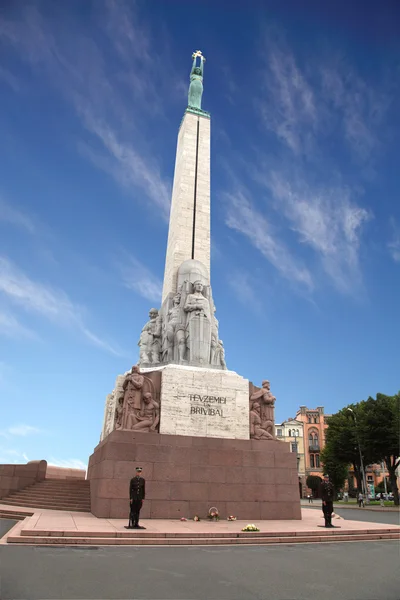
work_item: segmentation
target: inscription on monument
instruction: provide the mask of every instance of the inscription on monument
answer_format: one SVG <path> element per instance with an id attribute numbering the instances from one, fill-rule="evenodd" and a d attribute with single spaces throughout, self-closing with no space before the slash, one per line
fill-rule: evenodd
<path id="1" fill-rule="evenodd" d="M 207 416 L 218 416 L 221 418 L 226 418 L 221 407 L 212 407 L 211 404 L 215 404 L 220 405 L 227 403 L 227 398 L 219 396 L 213 396 L 197 394 L 189 394 L 190 408 L 190 414 L 197 414 Z"/>

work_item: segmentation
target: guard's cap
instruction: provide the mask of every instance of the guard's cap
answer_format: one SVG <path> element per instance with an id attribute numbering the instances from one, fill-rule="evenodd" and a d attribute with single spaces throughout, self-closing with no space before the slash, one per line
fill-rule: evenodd
<path id="1" fill-rule="evenodd" d="M 138 472 L 142 472 L 143 468 L 142 470 L 142 467 L 136 467 L 136 471 Z"/>

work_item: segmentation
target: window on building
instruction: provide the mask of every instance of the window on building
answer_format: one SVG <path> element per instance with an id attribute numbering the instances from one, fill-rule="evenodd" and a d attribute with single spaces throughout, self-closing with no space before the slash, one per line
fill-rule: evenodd
<path id="1" fill-rule="evenodd" d="M 367 481 L 369 482 L 373 482 L 373 476 L 371 475 L 367 475 Z"/>
<path id="2" fill-rule="evenodd" d="M 315 457 L 315 465 L 318 469 L 320 466 L 320 458 L 319 454 L 316 454 Z"/>
<path id="3" fill-rule="evenodd" d="M 277 432 L 277 437 L 282 437 L 282 429 L 279 429 L 278 427 Z"/>
<path id="4" fill-rule="evenodd" d="M 310 465 L 313 469 L 315 466 L 314 456 L 312 453 L 310 456 Z"/>
<path id="5" fill-rule="evenodd" d="M 312 423 L 311 418 L 311 416 L 308 416 L 308 423 L 311 424 Z"/>
<path id="6" fill-rule="evenodd" d="M 291 451 L 297 453 L 297 444 L 296 442 L 292 442 L 291 445 Z"/>
<path id="7" fill-rule="evenodd" d="M 291 429 L 289 429 L 288 432 L 288 436 L 291 437 Z"/>

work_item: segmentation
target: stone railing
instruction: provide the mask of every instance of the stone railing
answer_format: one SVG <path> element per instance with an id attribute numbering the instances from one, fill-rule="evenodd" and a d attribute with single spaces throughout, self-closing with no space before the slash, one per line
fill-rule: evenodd
<path id="1" fill-rule="evenodd" d="M 43 460 L 38 461 L 32 461 L 25 464 L 0 464 L 0 499 L 37 482 L 45 480 L 46 475 L 47 465 L 47 461 Z"/>

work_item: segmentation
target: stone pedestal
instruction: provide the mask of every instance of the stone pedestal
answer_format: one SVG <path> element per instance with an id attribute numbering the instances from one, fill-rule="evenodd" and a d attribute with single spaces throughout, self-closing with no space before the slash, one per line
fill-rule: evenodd
<path id="1" fill-rule="evenodd" d="M 161 372 L 160 421 L 160 434 L 197 436 L 239 439 L 249 439 L 249 381 L 232 371 L 206 368 L 189 367 L 171 364 L 161 368 L 153 373 Z M 148 374 L 145 368 L 143 374 Z"/>
<path id="2" fill-rule="evenodd" d="M 262 441 L 165 435 L 124 431 L 114 431 L 97 446 L 89 461 L 88 476 L 91 488 L 91 510 L 95 516 L 105 518 L 123 518 L 128 520 L 129 508 L 129 481 L 135 474 L 135 466 L 143 466 L 143 475 L 146 480 L 146 498 L 140 515 L 144 518 L 193 518 L 195 514 L 204 518 L 212 506 L 217 507 L 222 520 L 232 513 L 238 518 L 253 521 L 260 519 L 301 519 L 296 455 L 289 450 L 289 444 L 277 441 Z"/>

